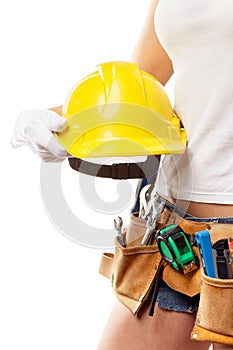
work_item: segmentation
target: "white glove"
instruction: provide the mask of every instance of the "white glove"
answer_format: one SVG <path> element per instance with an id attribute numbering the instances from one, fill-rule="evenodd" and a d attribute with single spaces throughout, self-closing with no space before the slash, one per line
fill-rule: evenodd
<path id="1" fill-rule="evenodd" d="M 34 153 L 36 153 L 43 161 L 48 162 L 52 162 L 63 161 L 67 155 L 66 151 L 54 136 L 51 131 L 59 131 L 63 129 L 67 120 L 66 118 L 62 117 L 58 114 L 53 111 L 49 110 L 26 110 L 21 113 L 16 121 L 15 126 L 14 132 L 12 137 L 11 144 L 14 148 L 17 148 L 24 145 L 28 145 Z"/>

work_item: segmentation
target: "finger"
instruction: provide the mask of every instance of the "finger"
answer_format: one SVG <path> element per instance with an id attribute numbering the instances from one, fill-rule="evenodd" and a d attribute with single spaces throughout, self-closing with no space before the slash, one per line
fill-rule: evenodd
<path id="1" fill-rule="evenodd" d="M 65 128 L 65 126 L 67 119 L 61 116 L 53 111 L 47 110 L 25 110 L 20 113 L 18 118 L 15 123 L 14 130 L 11 140 L 12 147 L 16 148 L 25 145 L 25 130 L 30 127 L 33 123 L 43 124 L 47 126 L 47 128 L 53 131 L 60 131 Z"/>
<path id="2" fill-rule="evenodd" d="M 15 123 L 14 128 L 13 134 L 11 138 L 11 143 L 12 147 L 16 148 L 21 146 L 24 145 L 25 145 L 25 134 L 24 136 L 25 129 L 25 125 L 28 118 L 28 114 L 27 111 L 22 111 L 19 116 Z"/>
<path id="3" fill-rule="evenodd" d="M 60 131 L 65 128 L 65 125 L 67 121 L 67 119 L 61 116 L 55 112 L 50 110 L 44 110 L 42 116 L 41 115 L 42 120 L 47 127 L 52 131 Z"/>
<path id="4" fill-rule="evenodd" d="M 28 140 L 26 140 L 25 144 L 30 148 L 32 152 L 38 156 L 43 162 L 61 162 L 65 160 L 66 159 L 66 155 L 63 156 L 65 157 L 58 157 L 46 150 L 42 148 L 39 148 L 32 143 Z"/>
<path id="5" fill-rule="evenodd" d="M 39 155 L 43 162 L 50 163 L 57 163 L 62 162 L 67 158 L 65 157 L 59 157 L 59 158 L 54 156 L 53 154 L 48 152 L 49 153 L 45 153 L 39 154 Z"/>
<path id="6" fill-rule="evenodd" d="M 16 139 L 13 135 L 10 142 L 10 143 L 13 148 L 17 148 L 21 146 L 25 145 L 25 139 L 18 139 L 20 138 Z"/>
<path id="7" fill-rule="evenodd" d="M 37 152 L 42 152 L 46 151 L 51 153 L 55 156 L 59 158 L 63 158 L 66 157 L 66 151 L 61 145 L 51 132 L 46 128 L 48 127 L 42 124 L 33 123 L 32 125 L 28 127 L 25 131 L 25 137 L 31 144 Z"/>

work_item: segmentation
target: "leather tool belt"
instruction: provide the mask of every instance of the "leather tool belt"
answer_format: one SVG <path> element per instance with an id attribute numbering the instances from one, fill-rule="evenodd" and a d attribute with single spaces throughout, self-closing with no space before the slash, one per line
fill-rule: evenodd
<path id="1" fill-rule="evenodd" d="M 169 287 L 188 296 L 193 296 L 201 292 L 200 303 L 196 319 L 196 323 L 191 335 L 192 340 L 203 340 L 226 344 L 233 344 L 233 279 L 225 280 L 215 278 L 211 278 L 202 273 L 202 268 L 196 269 L 186 274 L 181 274 L 176 271 L 168 264 L 164 262 L 156 243 L 142 246 L 141 242 L 146 230 L 146 221 L 137 217 L 137 213 L 131 215 L 129 226 L 124 231 L 126 245 L 124 247 L 116 243 L 115 250 L 115 254 L 105 253 L 102 256 L 99 271 L 100 273 L 111 280 L 113 290 L 118 299 L 136 316 L 146 300 L 150 297 L 152 289 L 156 280 L 159 269 L 163 265 L 163 271 L 162 278 Z M 156 230 L 172 224 L 177 224 L 187 235 L 193 235 L 198 231 L 205 230 L 209 230 L 212 243 L 223 238 L 233 238 L 233 224 L 223 224 L 215 222 L 198 222 L 183 218 L 166 206 L 164 208 L 157 220 Z M 199 257 L 198 249 L 194 245 L 193 249 L 195 254 Z"/>

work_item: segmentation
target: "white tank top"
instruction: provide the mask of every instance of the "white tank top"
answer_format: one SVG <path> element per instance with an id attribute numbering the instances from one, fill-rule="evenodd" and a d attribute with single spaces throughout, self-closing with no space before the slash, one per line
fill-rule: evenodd
<path id="1" fill-rule="evenodd" d="M 183 155 L 171 155 L 165 156 L 162 162 L 162 167 L 158 181 L 158 189 L 159 193 L 170 197 L 201 202 L 233 204 L 233 0 L 160 0 L 155 13 L 155 28 L 160 41 L 172 60 L 175 73 L 174 97 L 175 95 L 174 109 L 182 121 L 187 133 L 187 149 Z"/>

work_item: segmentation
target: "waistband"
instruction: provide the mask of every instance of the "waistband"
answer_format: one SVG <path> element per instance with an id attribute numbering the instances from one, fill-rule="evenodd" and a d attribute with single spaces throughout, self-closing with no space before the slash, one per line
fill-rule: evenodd
<path id="1" fill-rule="evenodd" d="M 202 217 L 202 218 L 194 216 L 186 212 L 179 208 L 174 204 L 170 202 L 164 198 L 157 194 L 158 198 L 158 202 L 163 203 L 164 203 L 165 207 L 166 207 L 171 211 L 176 213 L 182 218 L 186 220 L 188 220 L 196 222 L 207 222 L 225 224 L 233 224 L 233 217 L 207 217 L 209 218 Z"/>

